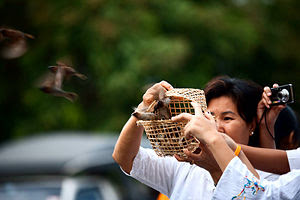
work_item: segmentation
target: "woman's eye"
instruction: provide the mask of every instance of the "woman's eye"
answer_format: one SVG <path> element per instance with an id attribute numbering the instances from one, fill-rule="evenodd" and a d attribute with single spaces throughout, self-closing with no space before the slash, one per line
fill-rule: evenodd
<path id="1" fill-rule="evenodd" d="M 232 120 L 234 118 L 228 117 L 224 117 L 224 120 Z"/>

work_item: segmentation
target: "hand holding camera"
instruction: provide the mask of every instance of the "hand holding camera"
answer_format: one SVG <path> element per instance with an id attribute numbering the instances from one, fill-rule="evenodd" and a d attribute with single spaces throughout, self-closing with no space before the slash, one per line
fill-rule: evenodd
<path id="1" fill-rule="evenodd" d="M 293 103 L 294 101 L 294 94 L 292 84 L 288 84 L 280 86 L 277 84 L 273 84 L 273 88 L 265 87 L 263 92 L 262 99 L 258 106 L 257 115 L 259 120 L 258 125 L 260 127 L 260 131 L 262 132 L 266 131 L 268 132 L 271 137 L 264 138 L 260 139 L 262 143 L 266 143 L 264 147 L 273 148 L 271 147 L 275 145 L 274 141 L 274 129 L 275 122 L 281 110 L 289 103 Z M 268 134 L 260 134 L 260 136 L 267 136 Z M 272 137 L 273 140 L 268 140 Z"/>
<path id="2" fill-rule="evenodd" d="M 278 84 L 274 84 L 273 87 L 274 88 L 265 87 L 264 90 L 262 98 L 263 104 L 268 108 L 270 108 L 270 106 L 281 105 L 289 104 L 294 102 L 294 93 L 292 84 L 288 84 L 280 86 Z"/>
<path id="3" fill-rule="evenodd" d="M 274 105 L 281 105 L 291 103 L 295 102 L 294 101 L 294 95 L 293 88 L 292 84 L 285 84 L 287 85 L 278 86 L 280 87 L 275 87 L 271 88 L 271 91 L 272 95 L 270 96 L 271 102 L 271 106 Z"/>

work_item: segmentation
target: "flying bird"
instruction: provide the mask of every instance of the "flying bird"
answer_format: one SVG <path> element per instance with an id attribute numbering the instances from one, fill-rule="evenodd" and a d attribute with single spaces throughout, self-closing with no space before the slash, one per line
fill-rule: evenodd
<path id="1" fill-rule="evenodd" d="M 6 28 L 0 28 L 0 54 L 3 58 L 7 59 L 11 59 L 16 58 L 21 56 L 27 51 L 28 47 L 27 43 L 27 39 L 34 39 L 34 36 L 30 35 L 31 34 L 24 33 L 18 30 Z"/>
<path id="2" fill-rule="evenodd" d="M 61 63 L 56 66 L 52 66 L 48 67 L 51 73 L 47 74 L 40 85 L 39 86 L 40 90 L 44 92 L 52 95 L 55 96 L 63 97 L 73 102 L 75 101 L 78 96 L 76 93 L 71 92 L 67 92 L 62 89 L 64 78 L 69 78 L 73 76 L 76 76 L 82 79 L 88 78 L 84 75 L 77 72 L 71 67 L 64 64 L 60 62 Z"/>
<path id="3" fill-rule="evenodd" d="M 82 74 L 77 72 L 75 69 L 68 65 L 60 61 L 58 61 L 56 66 L 49 66 L 48 68 L 52 73 L 56 73 L 58 69 L 64 70 L 63 71 L 64 75 L 66 79 L 68 79 L 73 76 L 77 76 L 79 78 L 83 80 L 86 80 L 87 78 L 86 76 Z"/>

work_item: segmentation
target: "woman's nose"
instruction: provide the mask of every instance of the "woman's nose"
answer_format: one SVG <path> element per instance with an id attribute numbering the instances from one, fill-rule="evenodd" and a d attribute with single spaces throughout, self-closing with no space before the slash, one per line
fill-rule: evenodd
<path id="1" fill-rule="evenodd" d="M 217 119 L 216 122 L 216 124 L 218 132 L 225 133 L 225 131 L 222 121 L 221 121 Z"/>

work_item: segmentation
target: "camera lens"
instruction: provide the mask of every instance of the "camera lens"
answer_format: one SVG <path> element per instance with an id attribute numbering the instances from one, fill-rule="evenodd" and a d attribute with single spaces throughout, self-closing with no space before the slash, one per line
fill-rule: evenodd
<path id="1" fill-rule="evenodd" d="M 289 91 L 287 89 L 283 89 L 279 92 L 278 93 L 278 97 L 281 101 L 281 102 L 285 103 L 288 102 L 289 98 Z"/>

